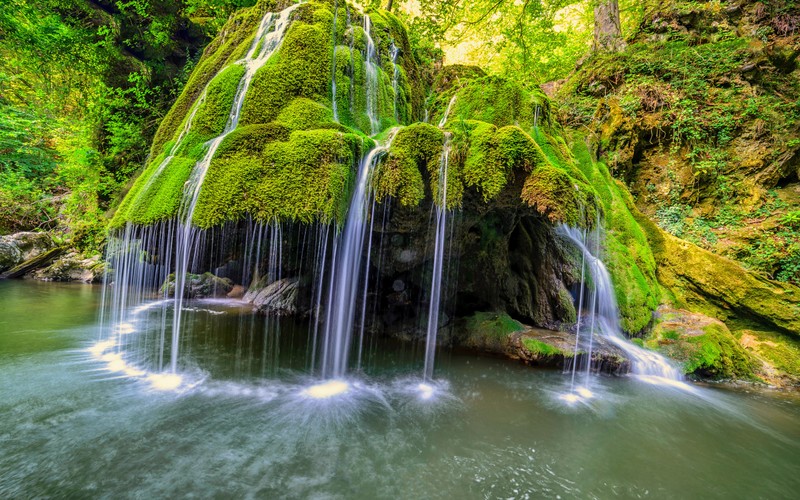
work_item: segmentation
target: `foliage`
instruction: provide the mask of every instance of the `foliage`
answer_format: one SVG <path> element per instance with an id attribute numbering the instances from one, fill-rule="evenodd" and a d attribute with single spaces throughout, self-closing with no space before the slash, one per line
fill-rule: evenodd
<path id="1" fill-rule="evenodd" d="M 74 245 L 92 252 L 102 242 L 103 214 L 132 173 L 142 164 L 156 124 L 181 87 L 205 37 L 186 17 L 187 3 L 161 0 L 102 1 L 102 9 L 87 0 L 45 0 L 36 3 L 10 0 L 0 7 L 0 184 L 0 196 L 4 201 L 0 214 L 0 231 L 10 231 L 35 228 L 56 229 L 66 233 Z M 205 2 L 193 1 L 197 8 Z"/>

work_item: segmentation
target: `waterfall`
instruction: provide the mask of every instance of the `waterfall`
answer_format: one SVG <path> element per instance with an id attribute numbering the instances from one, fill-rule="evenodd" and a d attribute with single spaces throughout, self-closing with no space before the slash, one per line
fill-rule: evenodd
<path id="1" fill-rule="evenodd" d="M 454 94 L 450 100 L 444 114 L 440 120 L 438 124 L 438 128 L 443 128 L 445 125 L 449 116 L 451 109 L 454 104 L 456 100 L 456 94 Z M 426 117 L 427 115 L 427 109 L 426 111 Z M 427 122 L 427 117 L 426 120 Z"/>
<path id="2" fill-rule="evenodd" d="M 451 136 L 447 133 L 440 161 L 438 185 L 439 199 L 434 202 L 436 216 L 434 258 L 432 274 L 426 340 L 424 371 L 424 379 L 429 380 L 433 377 L 434 361 L 439 320 L 441 298 L 442 276 L 444 257 L 447 222 L 447 178 Z"/>
<path id="3" fill-rule="evenodd" d="M 334 13 L 332 33 L 332 60 L 331 83 L 332 107 L 334 121 L 338 123 L 339 121 L 337 99 L 336 76 L 336 52 L 337 42 L 336 38 L 337 32 L 338 2 L 334 1 Z"/>
<path id="4" fill-rule="evenodd" d="M 270 12 L 263 17 L 246 57 L 236 63 L 244 66 L 245 72 L 239 82 L 227 123 L 222 133 L 207 143 L 207 148 L 203 158 L 195 166 L 190 177 L 185 186 L 180 209 L 181 226 L 176 237 L 175 310 L 173 317 L 173 330 L 170 369 L 173 373 L 177 371 L 177 366 L 184 291 L 186 282 L 186 275 L 190 269 L 190 264 L 194 259 L 197 229 L 192 224 L 192 220 L 206 172 L 220 144 L 238 125 L 243 103 L 255 73 L 260 69 L 280 46 L 290 22 L 290 16 L 299 4 L 295 4 L 277 14 Z"/>
<path id="5" fill-rule="evenodd" d="M 372 199 L 370 185 L 371 176 L 378 161 L 389 148 L 393 134 L 386 143 L 371 150 L 360 162 L 355 189 L 352 197 L 343 230 L 334 242 L 332 259 L 333 263 L 327 295 L 322 358 L 322 375 L 326 378 L 339 378 L 345 375 L 355 322 L 356 310 L 360 290 L 365 293 L 367 283 L 362 277 L 364 243 L 367 236 L 367 226 L 368 210 Z"/>
<path id="6" fill-rule="evenodd" d="M 394 101 L 393 99 L 394 118 L 396 123 L 400 123 L 399 115 L 397 106 L 398 100 L 398 88 L 399 68 L 397 64 L 397 58 L 399 54 L 399 48 L 392 42 L 391 49 L 391 58 L 393 66 L 393 77 L 392 82 Z"/>
<path id="7" fill-rule="evenodd" d="M 370 123 L 370 135 L 374 135 L 380 131 L 380 123 L 378 117 L 378 67 L 376 61 L 376 51 L 374 42 L 371 36 L 371 20 L 368 14 L 364 14 L 364 30 L 367 44 L 365 58 L 366 82 L 366 102 L 367 112 Z"/>
<path id="8" fill-rule="evenodd" d="M 599 257 L 599 241 L 600 235 L 599 226 L 595 239 L 597 248 L 591 252 L 586 234 L 577 229 L 560 225 L 558 232 L 572 242 L 580 251 L 586 268 L 594 286 L 592 297 L 587 314 L 589 322 L 588 336 L 590 340 L 588 345 L 591 350 L 591 336 L 596 334 L 611 342 L 625 352 L 632 362 L 633 374 L 675 381 L 683 379 L 681 373 L 667 359 L 656 353 L 640 347 L 628 341 L 623 334 L 619 322 L 619 312 L 611 279 L 607 269 Z M 583 306 L 579 306 L 578 315 L 578 324 L 580 324 Z M 591 352 L 587 361 L 591 364 Z M 587 366 L 587 378 L 590 371 Z M 581 291 L 581 298 L 585 292 Z"/>

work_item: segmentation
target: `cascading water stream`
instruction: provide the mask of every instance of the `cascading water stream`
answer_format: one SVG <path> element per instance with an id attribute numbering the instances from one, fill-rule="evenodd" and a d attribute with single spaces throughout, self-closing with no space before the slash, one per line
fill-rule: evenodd
<path id="1" fill-rule="evenodd" d="M 434 203 L 436 214 L 434 257 L 431 284 L 426 341 L 424 371 L 424 380 L 430 380 L 433 376 L 434 362 L 440 311 L 442 280 L 447 222 L 447 179 L 451 135 L 447 133 L 440 161 L 438 185 L 439 199 Z"/>
<path id="2" fill-rule="evenodd" d="M 393 75 L 392 82 L 393 94 L 394 98 L 393 103 L 394 116 L 395 122 L 400 123 L 398 109 L 397 105 L 398 101 L 398 90 L 399 68 L 397 64 L 397 58 L 400 51 L 398 47 L 392 43 L 390 51 L 392 64 L 393 66 Z"/>
<path id="3" fill-rule="evenodd" d="M 394 134 L 390 133 L 389 139 L 386 143 L 371 150 L 360 162 L 355 189 L 353 193 L 343 231 L 334 242 L 333 255 L 333 265 L 326 302 L 327 306 L 323 341 L 322 374 L 323 378 L 342 378 L 346 372 L 353 331 L 355 326 L 356 306 L 359 299 L 360 286 L 366 288 L 367 284 L 362 280 L 363 256 L 364 243 L 367 237 L 367 223 L 369 206 L 371 199 L 370 182 L 375 166 L 380 158 L 388 149 Z"/>
<path id="4" fill-rule="evenodd" d="M 619 322 L 619 312 L 610 275 L 600 258 L 588 248 L 587 240 L 580 230 L 560 225 L 559 232 L 576 246 L 582 254 L 587 269 L 594 285 L 593 298 L 588 314 L 590 319 L 591 333 L 596 333 L 620 348 L 631 360 L 633 373 L 645 377 L 662 380 L 673 385 L 682 379 L 681 373 L 667 359 L 656 353 L 637 346 L 626 339 L 623 334 Z"/>
<path id="5" fill-rule="evenodd" d="M 370 135 L 374 135 L 380 131 L 380 125 L 377 112 L 378 104 L 378 71 L 377 58 L 375 44 L 371 36 L 371 20 L 369 15 L 364 14 L 364 32 L 366 40 L 365 68 L 366 78 L 366 103 L 367 113 L 370 123 Z"/>
<path id="6" fill-rule="evenodd" d="M 331 76 L 331 96 L 333 116 L 335 122 L 339 122 L 337 98 L 336 75 L 336 52 L 337 42 L 336 38 L 337 30 L 338 6 L 338 2 L 334 1 L 334 12 L 332 32 L 332 53 Z"/>
<path id="7" fill-rule="evenodd" d="M 444 114 L 440 120 L 438 124 L 438 128 L 443 128 L 445 125 L 449 116 L 451 109 L 454 104 L 456 100 L 457 95 L 454 94 L 450 100 Z M 426 117 L 427 115 L 427 109 L 426 111 Z M 427 117 L 426 120 L 427 122 Z"/>
<path id="8" fill-rule="evenodd" d="M 186 278 L 193 256 L 196 229 L 192 224 L 193 216 L 207 170 L 220 144 L 238 125 L 243 103 L 253 78 L 256 73 L 279 47 L 290 23 L 290 16 L 299 4 L 295 4 L 278 13 L 267 13 L 262 20 L 248 52 L 244 58 L 236 63 L 244 66 L 245 72 L 239 82 L 227 123 L 222 133 L 207 143 L 207 148 L 204 156 L 195 166 L 189 179 L 184 187 L 183 197 L 180 210 L 180 228 L 177 234 L 176 243 L 175 307 L 173 319 L 173 328 L 170 371 L 174 373 L 177 369 L 183 301 Z"/>

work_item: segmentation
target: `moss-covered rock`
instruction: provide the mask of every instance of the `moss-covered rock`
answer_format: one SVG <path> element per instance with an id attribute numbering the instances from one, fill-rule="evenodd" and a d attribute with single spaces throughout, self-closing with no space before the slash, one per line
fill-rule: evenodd
<path id="1" fill-rule="evenodd" d="M 639 212 L 630 203 L 629 207 L 646 234 L 656 260 L 658 281 L 669 291 L 669 298 L 678 306 L 707 314 L 726 321 L 754 321 L 796 335 L 800 335 L 800 288 L 788 284 L 772 281 L 744 269 L 740 265 L 666 233 Z"/>
<path id="2" fill-rule="evenodd" d="M 704 315 L 683 310 L 677 310 L 662 307 L 659 311 L 660 317 L 645 345 L 683 363 L 683 373 L 714 379 L 753 379 L 755 364 L 753 359 L 723 322 Z"/>

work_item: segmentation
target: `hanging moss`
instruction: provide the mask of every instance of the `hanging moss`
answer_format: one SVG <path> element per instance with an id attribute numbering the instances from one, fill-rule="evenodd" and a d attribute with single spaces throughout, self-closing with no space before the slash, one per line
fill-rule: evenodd
<path id="1" fill-rule="evenodd" d="M 159 175 L 142 176 L 139 178 L 124 202 L 117 211 L 111 223 L 111 227 L 120 227 L 126 222 L 142 225 L 147 225 L 176 216 L 180 205 L 182 189 L 190 174 L 195 162 L 194 158 L 174 157 Z M 150 165 L 154 174 L 160 163 L 154 162 Z"/>
<path id="2" fill-rule="evenodd" d="M 284 125 L 290 130 L 305 130 L 312 129 L 333 121 L 333 114 L 331 109 L 321 104 L 306 98 L 296 98 L 283 109 L 277 117 L 276 121 Z"/>
<path id="3" fill-rule="evenodd" d="M 192 122 L 193 142 L 204 142 L 222 133 L 230 117 L 231 109 L 238 87 L 246 69 L 241 65 L 235 64 L 226 68 L 209 83 L 205 99 L 198 109 Z"/>
<path id="4" fill-rule="evenodd" d="M 207 84 L 226 66 L 243 57 L 250 45 L 255 31 L 264 13 L 274 7 L 274 1 L 260 1 L 255 7 L 240 10 L 234 13 L 222 29 L 219 34 L 206 48 L 200 61 L 192 73 L 180 96 L 162 121 L 155 135 L 151 149 L 151 156 L 155 157 L 161 152 L 165 143 L 175 137 L 192 106 L 202 93 Z"/>
<path id="5" fill-rule="evenodd" d="M 498 76 L 489 76 L 468 80 L 450 92 L 443 94 L 433 103 L 434 109 L 432 116 L 439 120 L 444 114 L 452 96 L 457 95 L 450 112 L 450 118 L 459 118 L 477 120 L 493 124 L 498 127 L 516 125 L 525 130 L 531 130 L 535 124 L 539 126 L 549 124 L 550 108 L 549 102 L 541 91 L 531 91 L 523 89 L 517 82 Z"/>
<path id="6" fill-rule="evenodd" d="M 274 120 L 283 108 L 297 97 L 302 97 L 321 102 L 329 101 L 329 83 L 331 71 L 331 33 L 330 26 L 306 24 L 297 20 L 288 29 L 280 49 L 254 76 L 250 89 L 243 104 L 240 123 L 244 125 L 269 122 Z"/>
<path id="7" fill-rule="evenodd" d="M 396 134 L 389 151 L 387 158 L 375 172 L 373 182 L 376 199 L 381 202 L 387 196 L 395 197 L 403 206 L 411 206 L 419 204 L 425 198 L 425 188 L 421 170 L 430 171 L 433 165 L 438 166 L 443 149 L 444 133 L 437 128 L 423 123 L 418 123 L 402 129 Z"/>

